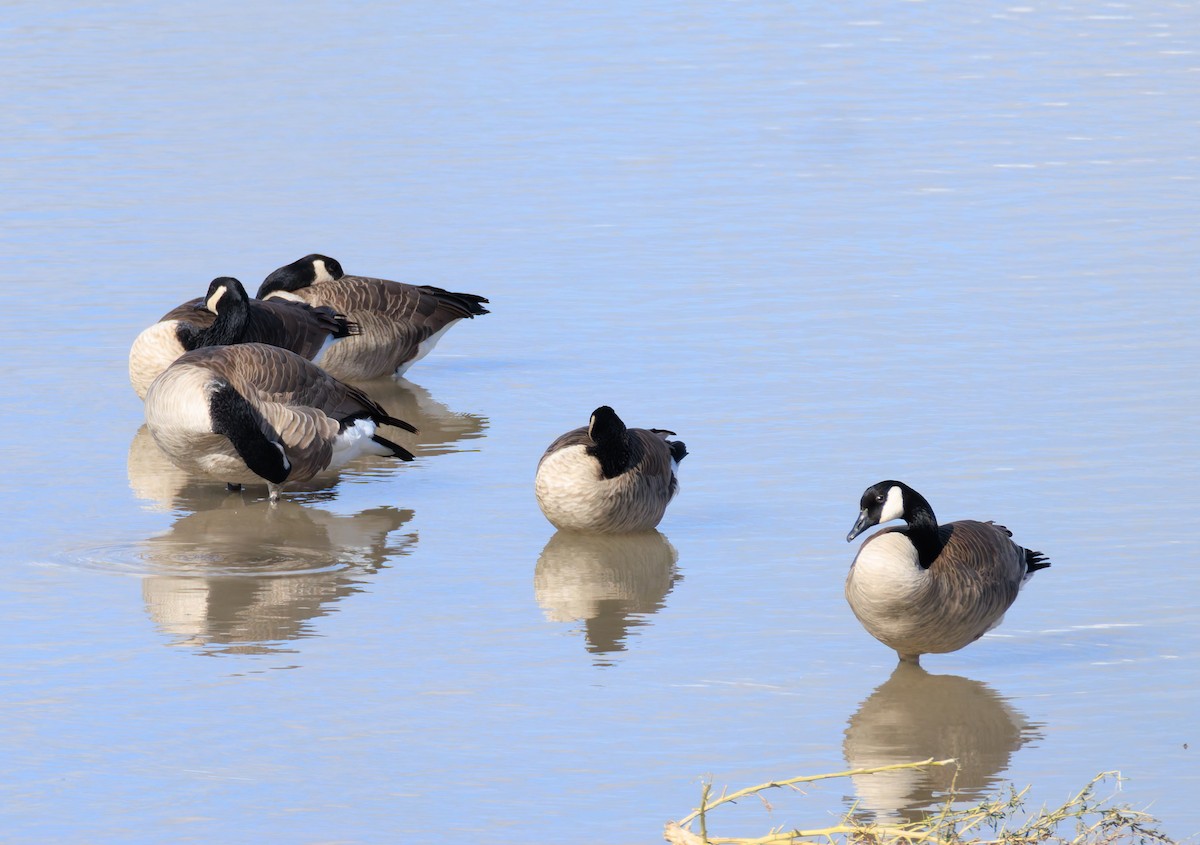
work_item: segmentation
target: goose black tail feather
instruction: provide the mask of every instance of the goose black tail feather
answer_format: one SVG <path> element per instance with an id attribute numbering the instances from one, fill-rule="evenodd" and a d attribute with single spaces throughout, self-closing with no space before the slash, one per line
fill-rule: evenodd
<path id="1" fill-rule="evenodd" d="M 394 456 L 404 461 L 412 461 L 416 458 L 410 451 L 399 445 L 389 440 L 378 435 L 373 435 L 372 440 L 378 444 L 390 450 Z"/>
<path id="2" fill-rule="evenodd" d="M 465 312 L 465 316 L 469 318 L 480 315 L 491 313 L 482 305 L 490 301 L 486 298 L 478 295 L 460 292 L 454 292 L 433 286 L 420 286 L 421 290 L 434 295 L 448 303 L 452 303 Z"/>
<path id="3" fill-rule="evenodd" d="M 393 426 L 412 433 L 419 433 L 418 429 L 411 424 L 402 420 L 388 416 L 384 416 L 375 420 L 377 424 Z"/>
<path id="4" fill-rule="evenodd" d="M 361 330 L 358 323 L 347 318 L 341 314 L 335 314 L 335 319 L 337 326 L 337 331 L 332 334 L 334 338 L 342 338 L 361 334 Z"/>
<path id="5" fill-rule="evenodd" d="M 684 443 L 680 441 L 670 441 L 669 446 L 672 457 L 677 464 L 681 462 L 688 452 Z"/>
<path id="6" fill-rule="evenodd" d="M 1040 552 L 1026 549 L 1025 551 L 1026 569 L 1027 575 L 1042 569 L 1048 568 L 1052 565 L 1046 558 L 1044 554 Z"/>

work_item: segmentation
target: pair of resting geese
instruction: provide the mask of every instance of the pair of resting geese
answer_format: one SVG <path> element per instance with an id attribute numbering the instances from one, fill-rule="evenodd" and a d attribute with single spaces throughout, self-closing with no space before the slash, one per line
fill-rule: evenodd
<path id="1" fill-rule="evenodd" d="M 927 499 L 900 481 L 882 481 L 866 489 L 860 500 L 860 515 L 846 538 L 848 543 L 873 526 L 899 519 L 908 526 L 884 528 L 864 541 L 850 569 L 844 592 L 855 615 L 870 634 L 896 651 L 902 662 L 919 663 L 920 654 L 957 651 L 999 625 L 1020 591 L 1035 572 L 1050 565 L 1043 555 L 1013 543 L 1009 530 L 995 523 L 964 520 L 939 525 Z M 605 405 L 594 412 L 588 425 L 564 434 L 552 443 L 539 463 L 535 481 L 537 500 L 547 518 L 559 529 L 608 532 L 655 529 L 678 488 L 677 466 L 687 452 L 683 443 L 668 438 L 675 433 L 659 429 L 627 429 L 613 410 Z"/>
<path id="2" fill-rule="evenodd" d="M 881 481 L 863 492 L 858 518 L 846 539 L 847 544 L 870 527 L 894 520 L 905 520 L 906 528 L 887 527 L 864 540 L 846 578 L 846 599 L 865 629 L 907 663 L 919 664 L 921 654 L 955 652 L 997 627 L 1032 574 L 1051 565 L 1042 554 L 1014 544 L 1009 530 L 995 523 L 961 520 L 939 525 L 928 500 L 902 481 Z M 573 531 L 647 531 L 657 526 L 678 487 L 677 470 L 687 451 L 683 444 L 667 438 L 675 433 L 658 429 L 627 429 L 610 407 L 596 408 L 588 425 L 564 434 L 550 445 L 538 466 L 534 487 L 543 514 L 558 528 Z"/>
<path id="3" fill-rule="evenodd" d="M 266 481 L 273 502 L 286 482 L 305 480 L 365 453 L 413 460 L 411 452 L 378 433 L 384 425 L 415 432 L 412 425 L 392 417 L 359 388 L 345 382 L 399 376 L 428 352 L 456 321 L 487 313 L 485 297 L 346 274 L 335 259 L 313 254 L 271 272 L 252 301 L 236 278 L 215 278 L 204 297 L 174 309 L 136 338 L 130 353 L 130 381 L 144 401 L 149 431 L 167 456 L 182 468 L 236 484 Z M 860 499 L 860 513 L 847 542 L 874 526 L 900 518 L 908 525 L 879 530 L 862 544 L 848 575 L 844 592 L 855 615 L 870 634 L 896 651 L 902 661 L 917 663 L 921 654 L 957 651 L 997 626 L 1033 573 L 1050 565 L 1041 553 L 1018 546 L 1003 526 L 968 519 L 939 525 L 927 500 L 901 481 L 883 481 L 868 488 Z M 668 430 L 628 428 L 611 407 L 596 408 L 588 424 L 556 438 L 537 464 L 534 493 L 544 514 L 558 529 L 605 533 L 645 531 L 656 528 L 678 488 L 677 470 L 688 450 Z"/>

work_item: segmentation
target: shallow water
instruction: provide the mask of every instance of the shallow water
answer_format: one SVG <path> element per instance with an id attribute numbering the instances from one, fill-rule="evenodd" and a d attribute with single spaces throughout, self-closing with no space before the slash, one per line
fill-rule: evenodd
<path id="1" fill-rule="evenodd" d="M 1103 769 L 1125 773 L 1119 800 L 1152 810 L 1176 838 L 1198 835 L 1199 575 L 1187 540 L 1196 534 L 1197 331 L 1200 21 L 1196 4 L 952 8 L 920 4 L 614 6 L 409 4 L 402 7 L 213 3 L 187 7 L 18 5 L 2 33 L 0 274 L 9 375 L 0 391 L 5 650 L 0 827 L 15 842 L 340 841 L 647 842 L 697 804 L 702 778 L 733 788 L 782 777 L 936 756 L 958 756 L 966 797 L 1030 783 L 1033 804 L 1062 800 Z M 413 465 L 364 462 L 300 488 L 277 507 L 180 474 L 155 454 L 125 370 L 135 333 L 222 274 L 255 286 L 271 269 L 314 250 L 337 256 L 348 270 L 488 295 L 493 313 L 457 327 L 398 386 L 372 386 L 389 410 L 421 427 Z M 996 518 L 1053 562 L 985 640 L 908 673 L 857 625 L 840 592 L 855 546 L 843 542 L 865 486 L 895 476 L 922 490 L 942 518 Z M 656 533 L 611 543 L 557 534 L 536 509 L 531 478 L 542 449 L 605 403 L 634 425 L 672 428 L 688 446 L 680 494 Z M 847 809 L 885 819 L 910 817 L 946 793 L 944 772 L 835 783 L 730 812 L 721 834 L 760 835 L 773 825 L 820 825 Z"/>

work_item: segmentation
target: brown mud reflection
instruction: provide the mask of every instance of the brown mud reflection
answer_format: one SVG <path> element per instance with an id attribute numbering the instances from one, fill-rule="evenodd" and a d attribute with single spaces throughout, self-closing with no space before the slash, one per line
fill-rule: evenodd
<path id="1" fill-rule="evenodd" d="M 952 787 L 962 801 L 975 801 L 990 795 L 1010 764 L 1012 754 L 1026 743 L 1042 738 L 1041 726 L 1032 724 L 1006 700 L 982 682 L 952 675 L 933 675 L 918 666 L 901 662 L 888 680 L 879 686 L 848 721 L 843 748 L 849 768 L 875 767 L 930 758 L 959 760 L 958 769 L 953 766 L 872 774 L 853 778 L 858 806 L 876 821 L 919 820 L 925 810 L 945 799 Z"/>
<path id="2" fill-rule="evenodd" d="M 388 427 L 382 429 L 383 435 L 405 446 L 419 456 L 435 456 L 463 450 L 462 442 L 484 437 L 488 422 L 484 416 L 454 412 L 434 399 L 426 389 L 406 380 L 385 380 L 357 384 L 393 416 L 411 423 L 420 430 L 416 435 Z M 130 487 L 137 498 L 152 502 L 155 510 L 199 510 L 213 507 L 229 496 L 223 483 L 207 478 L 192 476 L 172 464 L 155 443 L 144 423 L 135 434 L 130 446 L 127 465 Z M 304 501 L 329 501 L 335 498 L 339 476 L 337 470 L 321 474 L 307 482 L 288 483 L 284 497 L 302 492 Z M 265 483 L 260 490 L 248 484 L 245 498 L 265 498 Z M 392 471 L 395 464 L 379 459 L 363 458 L 351 466 L 369 465 L 375 459 Z"/>
<path id="3" fill-rule="evenodd" d="M 534 579 L 535 598 L 549 620 L 555 622 L 583 621 L 586 649 L 596 657 L 596 665 L 612 665 L 604 656 L 625 650 L 625 641 L 631 628 L 646 624 L 642 618 L 665 607 L 665 598 L 681 577 L 676 568 L 678 553 L 661 533 L 654 531 L 622 535 L 594 535 L 558 530 L 543 549 L 535 568 Z"/>
<path id="4" fill-rule="evenodd" d="M 262 653 L 285 650 L 279 643 L 312 634 L 308 622 L 330 612 L 330 604 L 364 589 L 364 583 L 397 556 L 409 554 L 417 541 L 416 533 L 393 534 L 412 518 L 414 512 L 388 507 L 373 508 L 351 516 L 341 516 L 313 506 L 283 500 L 272 506 L 268 501 L 244 502 L 239 495 L 227 495 L 217 507 L 181 517 L 166 533 L 143 540 L 139 555 L 149 573 L 143 579 L 143 595 L 149 615 L 160 629 L 174 639 L 174 644 L 200 647 L 204 653 Z"/>

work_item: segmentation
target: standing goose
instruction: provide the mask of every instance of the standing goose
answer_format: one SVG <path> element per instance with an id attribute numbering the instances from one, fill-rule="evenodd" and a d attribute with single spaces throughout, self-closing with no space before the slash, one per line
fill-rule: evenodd
<path id="1" fill-rule="evenodd" d="M 918 663 L 921 653 L 948 653 L 963 648 L 1000 624 L 1022 587 L 1033 573 L 1050 565 L 1042 553 L 1023 548 L 1011 540 L 1011 531 L 995 523 L 961 520 L 939 526 L 927 499 L 900 481 L 883 481 L 868 488 L 862 495 L 860 516 L 846 538 L 848 543 L 869 527 L 895 519 L 904 519 L 907 528 L 887 528 L 869 537 L 862 545 L 850 569 L 844 592 L 855 615 L 870 634 L 896 651 L 902 661 Z"/>
<path id="2" fill-rule="evenodd" d="M 271 272 L 260 286 L 257 295 L 260 300 L 293 299 L 317 306 L 328 306 L 346 315 L 360 326 L 360 334 L 330 351 L 321 362 L 322 366 L 337 378 L 354 381 L 400 376 L 414 363 L 430 352 L 444 333 L 458 320 L 488 313 L 482 305 L 488 299 L 472 294 L 450 292 L 433 286 L 419 286 L 375 278 L 345 275 L 339 262 L 327 256 L 312 254 Z"/>
<path id="3" fill-rule="evenodd" d="M 312 307 L 305 303 L 280 300 L 265 302 L 250 299 L 241 283 L 233 277 L 219 277 L 212 281 L 205 296 L 177 306 L 137 336 L 130 351 L 129 364 L 130 380 L 139 397 L 144 399 L 150 383 L 177 358 L 185 352 L 199 347 L 248 342 L 260 342 L 288 349 L 311 360 L 318 359 L 333 341 L 356 333 L 359 329 L 344 316 L 327 307 Z"/>
<path id="4" fill-rule="evenodd" d="M 412 425 L 391 417 L 361 390 L 338 381 L 311 362 L 287 350 L 263 344 L 253 343 L 228 346 L 208 346 L 185 353 L 152 382 L 145 398 L 146 425 L 163 452 L 182 469 L 208 475 L 231 484 L 266 481 L 272 502 L 277 500 L 284 482 L 309 480 L 323 470 L 336 468 L 362 454 L 389 455 L 409 462 L 414 456 L 407 450 L 375 433 L 378 426 L 387 424 L 415 433 Z"/>
<path id="5" fill-rule="evenodd" d="M 687 453 L 684 443 L 666 439 L 675 432 L 657 429 L 628 429 L 611 407 L 601 406 L 592 413 L 589 424 L 561 435 L 549 447 L 539 462 L 535 479 L 535 491 L 538 503 L 548 520 L 558 528 L 601 533 L 652 530 L 663 517 L 666 507 L 678 490 L 677 467 Z"/>

